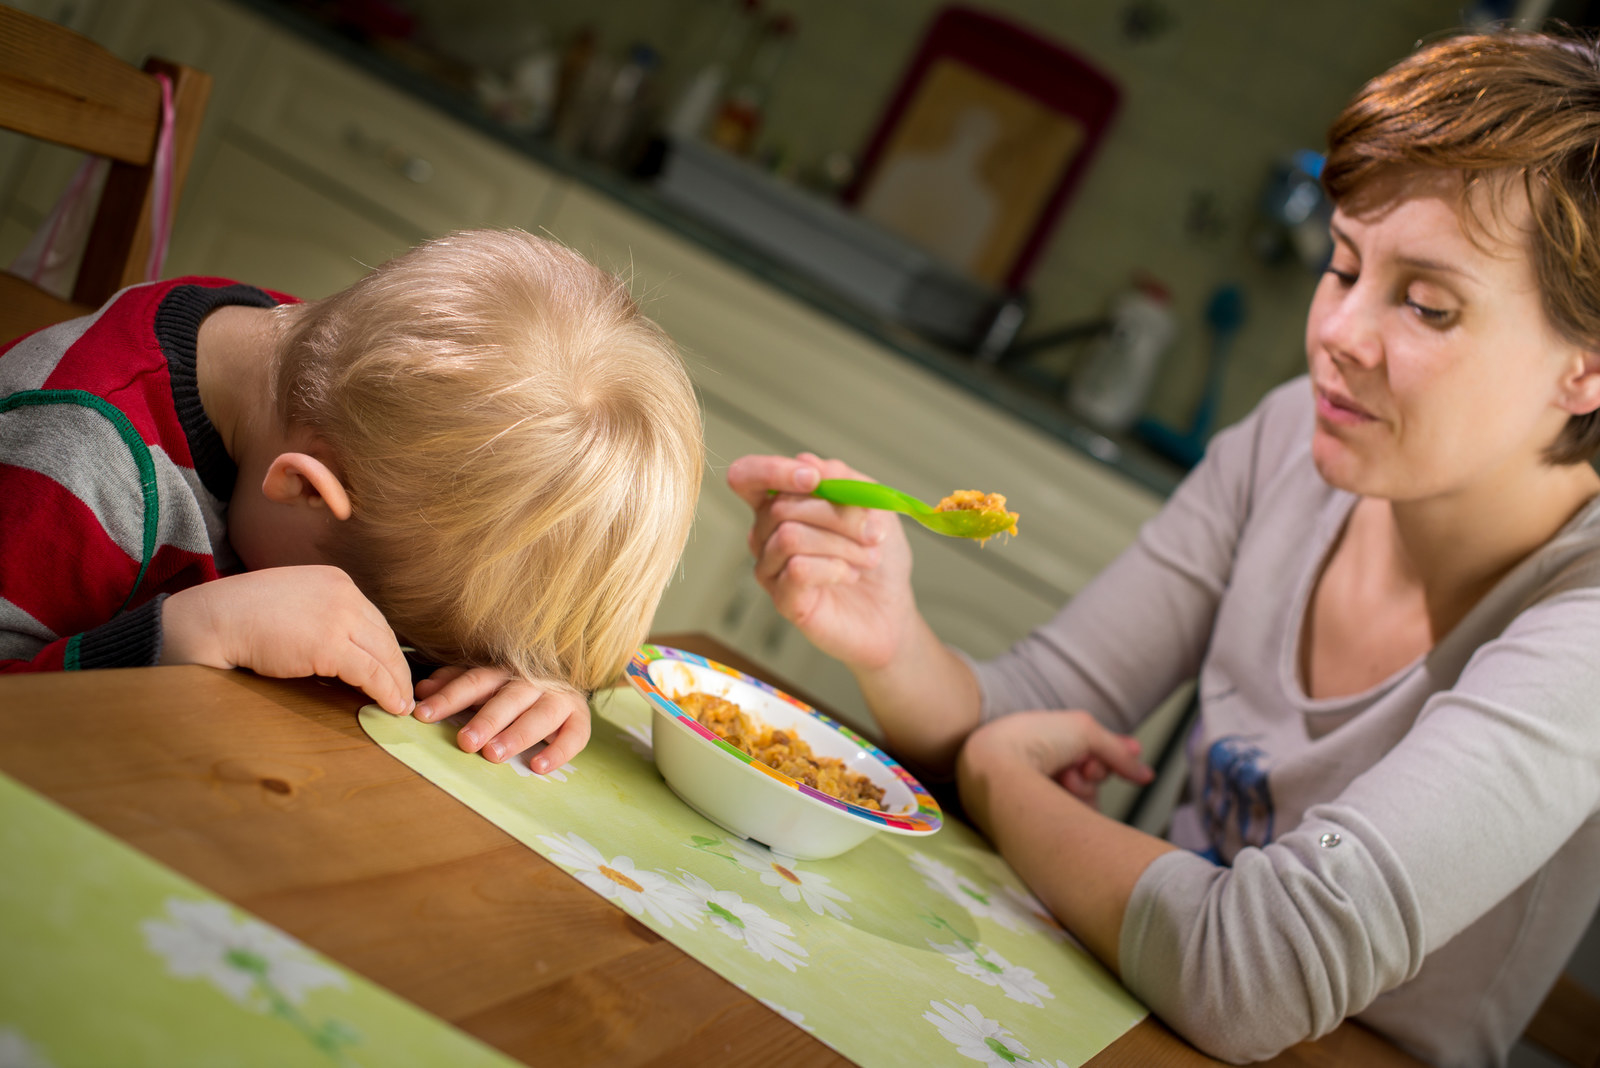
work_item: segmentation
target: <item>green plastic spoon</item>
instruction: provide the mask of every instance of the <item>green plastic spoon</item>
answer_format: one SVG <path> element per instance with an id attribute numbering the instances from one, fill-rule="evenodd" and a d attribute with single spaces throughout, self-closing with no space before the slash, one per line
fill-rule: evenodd
<path id="1" fill-rule="evenodd" d="M 940 511 L 916 498 L 883 484 L 845 479 L 823 479 L 811 495 L 839 504 L 866 507 L 906 514 L 925 527 L 942 535 L 983 540 L 1009 530 L 1015 522 L 1010 513 L 969 510 Z"/>

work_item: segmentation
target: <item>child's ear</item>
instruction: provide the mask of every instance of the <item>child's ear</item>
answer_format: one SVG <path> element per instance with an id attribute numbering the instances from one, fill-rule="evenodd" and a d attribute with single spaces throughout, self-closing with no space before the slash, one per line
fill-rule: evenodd
<path id="1" fill-rule="evenodd" d="M 1585 351 L 1576 354 L 1568 371 L 1560 382 L 1559 406 L 1572 415 L 1584 415 L 1600 409 L 1600 352 Z"/>
<path id="2" fill-rule="evenodd" d="M 348 496 L 341 482 L 328 466 L 307 453 L 288 452 L 277 455 L 271 462 L 262 483 L 263 496 L 274 503 L 306 506 L 315 509 L 325 508 L 338 520 L 348 519 L 352 510 Z"/>

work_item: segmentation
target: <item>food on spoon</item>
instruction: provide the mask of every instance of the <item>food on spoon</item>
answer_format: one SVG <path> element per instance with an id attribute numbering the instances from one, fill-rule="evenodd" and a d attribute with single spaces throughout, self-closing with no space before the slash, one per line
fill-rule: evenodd
<path id="1" fill-rule="evenodd" d="M 862 774 L 850 771 L 841 759 L 814 755 L 808 743 L 798 736 L 756 722 L 737 705 L 723 698 L 702 692 L 694 692 L 674 698 L 679 706 L 719 737 L 768 767 L 843 801 L 881 812 L 884 790 Z"/>
<path id="2" fill-rule="evenodd" d="M 957 490 L 942 499 L 934 510 L 939 512 L 960 511 L 973 511 L 1008 516 L 1010 520 L 1009 526 L 996 532 L 1017 535 L 1016 522 L 1019 518 L 1019 513 L 1006 510 L 1006 499 L 1004 495 L 973 490 Z"/>

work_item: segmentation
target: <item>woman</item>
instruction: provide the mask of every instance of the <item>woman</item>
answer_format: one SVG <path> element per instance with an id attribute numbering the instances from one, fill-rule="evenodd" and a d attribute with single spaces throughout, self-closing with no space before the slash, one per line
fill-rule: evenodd
<path id="1" fill-rule="evenodd" d="M 1307 323 L 1308 376 L 1275 390 L 1244 422 L 1223 433 L 1135 544 L 1047 624 L 998 659 L 979 664 L 940 644 L 915 610 L 906 540 L 891 517 L 800 497 L 820 478 L 854 474 L 834 460 L 744 457 L 728 480 L 754 506 L 756 572 L 779 606 L 819 647 L 850 665 L 893 748 L 915 762 L 956 768 L 967 809 L 1058 917 L 1166 1021 L 1206 1051 L 1237 1062 L 1264 1058 L 1354 1016 L 1437 1065 L 1498 1064 L 1558 974 L 1600 901 L 1600 672 L 1591 649 L 1600 628 L 1600 415 L 1600 51 L 1590 42 L 1508 33 L 1466 35 L 1429 45 L 1367 85 L 1333 124 L 1324 182 L 1335 204 L 1333 259 L 1314 296 Z M 1140 782 L 1148 776 L 1127 733 L 1184 679 L 1198 677 L 1202 717 L 1190 744 L 1192 782 L 1166 842 L 1101 817 L 1085 800 L 1107 768 Z"/>

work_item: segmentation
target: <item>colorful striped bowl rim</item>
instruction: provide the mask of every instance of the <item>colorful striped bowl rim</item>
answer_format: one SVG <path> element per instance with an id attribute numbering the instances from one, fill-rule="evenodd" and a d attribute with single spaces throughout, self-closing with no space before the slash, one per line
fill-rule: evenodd
<path id="1" fill-rule="evenodd" d="M 905 834 L 929 834 L 942 827 L 942 811 L 936 799 L 901 765 L 861 735 L 797 698 L 732 667 L 685 650 L 647 644 L 637 649 L 624 672 L 630 683 L 660 709 L 693 732 L 742 761 L 756 771 L 850 815 Z M 706 728 L 656 685 L 649 675 L 649 664 L 661 660 L 673 660 L 701 666 L 748 684 L 796 708 L 841 735 L 875 759 L 911 791 L 917 812 L 892 814 L 848 803 L 766 766 Z"/>

